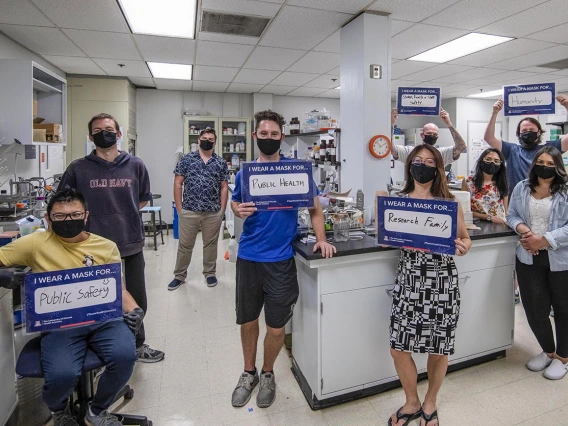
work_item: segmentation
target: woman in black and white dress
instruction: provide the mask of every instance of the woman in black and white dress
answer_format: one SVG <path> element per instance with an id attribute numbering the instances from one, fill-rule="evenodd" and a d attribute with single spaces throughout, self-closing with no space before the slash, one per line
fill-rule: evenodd
<path id="1" fill-rule="evenodd" d="M 458 273 L 452 256 L 413 250 L 402 249 L 398 266 L 397 281 L 393 294 L 390 328 L 391 354 L 406 397 L 406 403 L 389 419 L 388 426 L 404 426 L 421 417 L 421 426 L 439 426 L 436 407 L 437 397 L 446 373 L 448 362 L 448 355 L 454 354 L 454 338 L 459 315 L 460 299 L 458 284 Z M 406 197 L 421 199 L 454 199 L 448 188 L 443 166 L 443 160 L 436 148 L 424 144 L 415 148 L 410 154 L 406 164 L 406 185 L 402 192 Z M 417 392 L 417 369 L 412 357 L 412 352 L 429 354 L 427 366 L 429 386 L 422 405 Z M 463 212 L 459 206 L 456 246 L 456 255 L 461 256 L 465 255 L 472 245 L 464 221 Z"/>

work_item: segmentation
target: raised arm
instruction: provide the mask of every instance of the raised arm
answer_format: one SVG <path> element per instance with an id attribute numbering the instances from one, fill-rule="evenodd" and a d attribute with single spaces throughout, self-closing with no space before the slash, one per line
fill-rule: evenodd
<path id="1" fill-rule="evenodd" d="M 454 127 L 451 121 L 449 113 L 442 108 L 440 112 L 440 116 L 449 129 L 453 139 L 454 140 L 453 159 L 456 160 L 460 157 L 461 153 L 466 150 L 467 146 L 464 140 L 459 133 Z"/>
<path id="2" fill-rule="evenodd" d="M 395 127 L 398 116 L 398 111 L 395 107 L 391 112 L 391 137 L 394 133 L 394 127 Z M 398 152 L 397 145 L 393 143 L 392 144 L 391 154 L 395 160 L 398 160 Z"/>
<path id="3" fill-rule="evenodd" d="M 499 113 L 503 107 L 503 100 L 498 100 L 494 105 L 492 114 L 488 124 L 484 135 L 484 139 L 491 147 L 501 151 L 503 146 L 502 141 L 495 136 L 495 126 L 497 117 Z"/>
<path id="4" fill-rule="evenodd" d="M 568 96 L 566 95 L 557 95 L 556 99 L 567 111 L 568 113 Z M 567 151 L 568 151 L 568 134 L 567 136 L 566 134 L 562 136 L 561 141 L 561 150 L 563 153 Z"/>

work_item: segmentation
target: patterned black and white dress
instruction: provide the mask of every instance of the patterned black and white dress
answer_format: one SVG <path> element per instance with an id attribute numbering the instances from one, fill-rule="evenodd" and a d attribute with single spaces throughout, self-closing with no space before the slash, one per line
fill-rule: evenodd
<path id="1" fill-rule="evenodd" d="M 446 355 L 450 355 L 454 353 L 455 332 L 459 316 L 460 304 L 460 294 L 458 284 L 458 273 L 452 256 L 402 249 L 398 265 L 396 284 L 393 293 L 393 300 L 390 325 L 390 347 L 398 351 Z"/>

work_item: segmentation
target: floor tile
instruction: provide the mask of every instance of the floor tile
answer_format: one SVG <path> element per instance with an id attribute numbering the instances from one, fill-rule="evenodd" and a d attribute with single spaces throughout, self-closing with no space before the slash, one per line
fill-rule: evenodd
<path id="1" fill-rule="evenodd" d="M 325 418 L 322 411 L 314 411 L 307 407 L 299 408 L 285 411 L 275 414 L 270 414 L 269 419 L 272 426 L 325 426 L 329 424 Z"/>

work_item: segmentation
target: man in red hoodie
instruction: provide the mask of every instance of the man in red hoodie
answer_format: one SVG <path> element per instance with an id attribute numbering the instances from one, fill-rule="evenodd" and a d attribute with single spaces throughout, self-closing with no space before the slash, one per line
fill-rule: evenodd
<path id="1" fill-rule="evenodd" d="M 142 160 L 118 149 L 116 141 L 122 137 L 119 125 L 115 118 L 108 114 L 102 113 L 93 117 L 88 124 L 89 138 L 97 148 L 88 156 L 75 160 L 69 165 L 62 178 L 59 188 L 71 187 L 83 193 L 90 208 L 90 214 L 85 230 L 104 237 L 116 243 L 123 261 L 126 288 L 145 313 L 147 309 L 147 299 L 145 281 L 143 248 L 145 239 L 142 220 L 138 211 L 152 199 L 148 172 Z M 158 362 L 164 358 L 164 353 L 145 344 L 145 335 L 143 325 L 136 336 L 136 350 L 137 360 L 143 362 Z"/>

